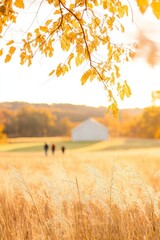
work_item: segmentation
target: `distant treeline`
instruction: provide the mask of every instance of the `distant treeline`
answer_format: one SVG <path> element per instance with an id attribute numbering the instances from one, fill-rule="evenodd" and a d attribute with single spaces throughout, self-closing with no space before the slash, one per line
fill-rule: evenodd
<path id="1" fill-rule="evenodd" d="M 21 102 L 7 102 L 5 103 L 0 103 L 0 139 L 5 138 L 5 136 L 12 137 L 31 137 L 54 136 L 70 136 L 72 128 L 81 122 L 90 117 L 94 118 L 108 127 L 111 136 L 116 136 L 150 138 L 160 138 L 160 107 L 152 107 L 144 109 L 132 109 L 120 110 L 119 115 L 119 119 L 115 119 L 111 114 L 107 114 L 107 108 L 103 107 L 95 108 L 82 105 L 62 104 L 32 104 Z"/>
<path id="2" fill-rule="evenodd" d="M 80 105 L 64 104 L 50 104 L 52 105 L 44 104 L 33 104 L 22 102 L 6 102 L 4 103 L 0 103 L 0 124 L 3 131 L 8 137 L 29 137 L 36 136 L 34 137 L 45 136 L 64 136 L 70 135 L 71 129 L 82 121 L 90 117 L 97 117 L 102 118 L 105 114 L 106 110 L 107 109 L 103 107 L 97 108 Z"/>

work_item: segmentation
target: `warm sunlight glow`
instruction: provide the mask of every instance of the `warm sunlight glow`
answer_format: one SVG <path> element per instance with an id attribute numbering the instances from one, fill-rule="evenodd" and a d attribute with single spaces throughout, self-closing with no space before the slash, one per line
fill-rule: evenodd
<path id="1" fill-rule="evenodd" d="M 4 65 L 0 73 L 0 102 L 9 101 L 23 101 L 39 103 L 66 103 L 79 104 L 93 106 L 107 106 L 108 103 L 106 93 L 103 86 L 100 82 L 93 81 L 91 84 L 89 81 L 86 85 L 82 86 L 79 80 L 80 76 L 80 72 L 76 70 L 61 79 L 46 79 L 47 73 L 47 68 L 45 71 L 41 68 L 41 64 L 34 65 L 29 68 L 11 63 L 3 64 L 1 60 L 1 66 Z M 142 60 L 140 59 L 130 64 L 124 64 L 122 67 L 122 74 L 125 80 L 127 79 L 132 91 L 132 96 L 119 103 L 120 108 L 132 108 L 136 107 L 143 108 L 147 106 L 151 105 L 151 93 L 152 91 L 160 89 L 160 79 L 159 81 L 160 72 L 159 65 L 152 68 Z"/>
<path id="2" fill-rule="evenodd" d="M 18 58 L 6 64 L 0 59 L 1 68 L 0 75 L 0 102 L 9 101 L 25 101 L 33 103 L 65 103 L 80 104 L 92 106 L 108 106 L 107 93 L 104 89 L 104 86 L 100 82 L 94 81 L 92 83 L 88 82 L 82 87 L 80 81 L 83 69 L 75 68 L 69 73 L 62 78 L 48 78 L 48 74 L 52 68 L 53 62 L 37 56 L 34 60 L 33 64 L 29 67 L 19 65 Z M 137 107 L 142 108 L 151 105 L 151 95 L 152 91 L 160 89 L 160 69 L 159 67 L 160 53 L 157 48 L 156 62 L 157 61 L 155 66 L 151 66 L 144 61 L 143 56 L 145 53 L 145 47 L 143 50 L 143 55 L 141 51 L 132 63 L 126 63 L 122 64 L 122 78 L 127 80 L 129 85 L 131 86 L 132 96 L 128 98 L 125 98 L 123 102 L 119 102 L 119 108 L 133 108 Z M 157 31 L 159 22 L 155 19 L 149 11 L 144 16 L 134 10 L 132 26 L 129 26 L 127 30 L 126 39 L 124 38 L 125 43 L 127 39 L 133 42 L 136 38 L 136 33 L 144 30 L 147 36 L 149 36 L 153 41 L 157 41 L 159 38 L 159 31 Z M 57 57 L 59 58 L 58 52 Z"/>

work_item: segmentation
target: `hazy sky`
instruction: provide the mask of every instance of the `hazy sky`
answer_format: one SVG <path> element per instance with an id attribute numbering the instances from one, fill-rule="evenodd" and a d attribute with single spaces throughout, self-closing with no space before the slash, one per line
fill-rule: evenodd
<path id="1" fill-rule="evenodd" d="M 82 69 L 76 68 L 71 72 L 62 78 L 49 79 L 48 74 L 52 69 L 52 60 L 47 60 L 44 58 L 37 56 L 34 60 L 32 67 L 20 66 L 17 59 L 5 65 L 2 58 L 0 58 L 1 69 L 0 72 L 0 102 L 7 101 L 23 101 L 41 103 L 64 103 L 81 104 L 93 106 L 107 106 L 107 96 L 102 84 L 96 81 L 90 82 L 83 86 L 81 86 L 80 79 L 82 73 Z M 151 93 L 152 90 L 160 89 L 160 65 L 158 64 L 152 68 L 144 61 L 143 57 L 135 59 L 132 63 L 123 64 L 122 69 L 122 75 L 128 82 L 131 87 L 132 92 L 132 96 L 119 104 L 120 108 L 141 107 L 145 107 L 146 105 L 150 105 Z M 153 41 L 160 41 L 160 32 L 155 30 L 159 29 L 160 23 L 154 17 L 150 18 L 150 13 L 143 16 L 136 11 L 134 11 L 134 23 L 132 28 L 130 24 L 128 31 L 128 35 L 130 38 L 134 37 L 135 31 L 140 30 L 145 30 L 145 32 Z"/>

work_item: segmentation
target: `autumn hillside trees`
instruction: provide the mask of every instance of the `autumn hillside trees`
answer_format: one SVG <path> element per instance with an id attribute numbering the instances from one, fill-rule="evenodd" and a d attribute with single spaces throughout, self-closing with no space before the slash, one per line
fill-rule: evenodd
<path id="1" fill-rule="evenodd" d="M 160 107 L 150 107 L 146 108 L 141 110 L 142 111 L 134 109 L 130 110 L 125 109 L 120 111 L 119 115 L 119 119 L 115 119 L 111 114 L 106 114 L 104 118 L 98 118 L 99 121 L 109 127 L 110 135 L 110 136 L 115 137 L 120 137 L 141 138 L 156 138 L 160 139 Z"/>
<path id="2" fill-rule="evenodd" d="M 132 137 L 151 138 L 159 138 L 160 140 L 160 107 L 148 107 L 143 110 L 142 114 L 135 119 L 130 122 L 130 126 L 128 130 L 128 135 Z"/>
<path id="3" fill-rule="evenodd" d="M 5 109 L 5 104 L 0 104 L 4 106 L 0 110 L 0 138 L 5 137 L 4 133 L 9 137 L 32 137 L 55 136 L 71 136 L 71 129 L 79 124 L 86 119 L 91 116 L 101 123 L 105 125 L 109 128 L 110 136 L 113 137 L 150 138 L 160 138 L 160 107 L 151 107 L 143 109 L 132 109 L 120 110 L 119 119 L 114 118 L 112 114 L 106 113 L 106 108 L 96 108 L 84 106 L 67 105 L 59 104 L 51 106 L 49 105 L 34 104 L 36 105 L 28 104 L 22 104 L 17 105 L 12 103 L 9 109 L 7 107 L 9 104 L 8 102 Z"/>
<path id="4" fill-rule="evenodd" d="M 112 136 L 116 136 L 136 138 L 159 138 L 160 140 L 160 107 L 149 107 L 144 109 L 138 114 L 131 114 L 129 111 L 125 110 L 121 112 L 120 111 L 120 116 L 119 120 L 115 119 L 114 120 L 112 116 L 111 115 L 109 119 L 107 115 L 106 118 L 110 127 L 110 131 L 112 135 Z"/>
<path id="5" fill-rule="evenodd" d="M 8 136 L 14 137 L 21 136 L 25 137 L 40 136 L 47 136 L 54 135 L 54 129 L 55 125 L 56 117 L 55 115 L 51 114 L 51 112 L 45 109 L 36 109 L 32 107 L 23 107 L 23 108 L 17 111 L 14 115 L 10 115 L 10 117 L 6 122 L 5 127 L 5 131 Z"/>
<path id="6" fill-rule="evenodd" d="M 0 143 L 2 143 L 6 141 L 7 137 L 7 136 L 4 132 L 4 125 L 0 124 Z"/>

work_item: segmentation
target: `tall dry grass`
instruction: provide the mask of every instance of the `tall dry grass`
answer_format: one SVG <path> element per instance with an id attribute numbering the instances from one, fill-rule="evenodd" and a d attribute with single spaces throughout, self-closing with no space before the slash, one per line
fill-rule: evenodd
<path id="1" fill-rule="evenodd" d="M 160 183 L 160 149 L 156 149 L 144 149 L 125 151 L 90 153 L 67 152 L 64 156 L 59 151 L 53 156 L 44 157 L 42 153 L 0 153 L 0 240 L 7 240 L 85 240 L 160 240 L 160 193 L 159 189 Z"/>

